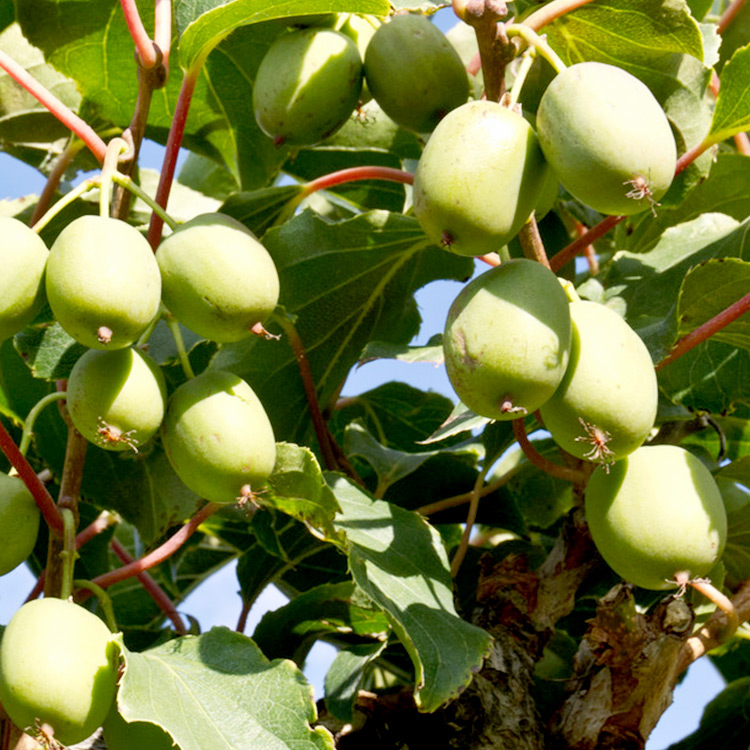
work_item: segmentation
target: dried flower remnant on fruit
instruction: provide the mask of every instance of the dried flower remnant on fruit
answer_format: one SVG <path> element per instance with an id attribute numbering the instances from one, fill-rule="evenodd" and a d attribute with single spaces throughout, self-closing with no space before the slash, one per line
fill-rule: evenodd
<path id="1" fill-rule="evenodd" d="M 97 330 L 97 339 L 100 343 L 104 345 L 108 344 L 112 341 L 113 333 L 112 329 L 106 326 L 100 326 Z"/>
<path id="2" fill-rule="evenodd" d="M 630 180 L 625 181 L 623 185 L 630 185 L 632 189 L 626 193 L 626 197 L 638 201 L 646 198 L 649 202 L 652 214 L 655 218 L 657 216 L 655 207 L 662 205 L 654 200 L 648 181 L 644 176 L 638 174 Z"/>
<path id="3" fill-rule="evenodd" d="M 138 453 L 137 442 L 131 436 L 137 432 L 136 428 L 124 432 L 114 425 L 109 425 L 100 417 L 98 421 L 97 435 L 101 437 L 103 443 L 110 446 L 120 443 L 124 443 L 136 453 Z"/>
<path id="4" fill-rule="evenodd" d="M 608 473 L 610 467 L 615 461 L 613 451 L 606 445 L 611 439 L 611 434 L 597 426 L 586 422 L 583 418 L 579 417 L 579 421 L 586 435 L 579 436 L 575 438 L 575 442 L 585 442 L 591 444 L 591 449 L 584 454 L 584 457 L 590 461 L 599 463 L 603 470 Z"/>

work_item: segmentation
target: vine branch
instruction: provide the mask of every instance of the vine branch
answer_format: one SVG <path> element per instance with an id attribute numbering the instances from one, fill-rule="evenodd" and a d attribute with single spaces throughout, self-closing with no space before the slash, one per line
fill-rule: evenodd
<path id="1" fill-rule="evenodd" d="M 551 461 L 538 452 L 528 438 L 525 427 L 523 418 L 512 420 L 512 424 L 514 435 L 519 445 L 530 462 L 538 468 L 554 477 L 579 485 L 583 484 L 586 480 L 586 475 L 581 471 L 560 465 Z"/>

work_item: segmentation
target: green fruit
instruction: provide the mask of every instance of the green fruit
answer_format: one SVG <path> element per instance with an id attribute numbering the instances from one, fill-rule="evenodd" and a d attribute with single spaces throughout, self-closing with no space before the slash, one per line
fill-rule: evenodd
<path id="1" fill-rule="evenodd" d="M 198 216 L 179 227 L 160 244 L 156 256 L 162 277 L 162 297 L 164 304 L 181 323 L 204 338 L 220 342 L 234 342 L 250 336 L 254 325 L 264 323 L 275 309 L 279 294 L 279 279 L 274 263 L 266 249 L 242 223 L 224 214 L 210 213 Z"/>
<path id="2" fill-rule="evenodd" d="M 649 352 L 642 340 L 617 313 L 603 305 L 588 301 L 578 301 L 570 304 L 573 332 L 568 369 L 558 389 L 540 410 L 545 426 L 559 445 L 574 456 L 607 464 L 625 456 L 641 446 L 653 427 L 657 409 L 658 395 L 657 379 Z"/>
<path id="3" fill-rule="evenodd" d="M 33 550 L 37 537 L 40 519 L 40 513 L 32 495 L 20 478 L 0 472 L 0 535 L 2 539 L 0 546 L 0 576 L 5 575 L 26 560 Z"/>
<path id="4" fill-rule="evenodd" d="M 90 350 L 79 358 L 69 376 L 66 399 L 70 415 L 75 427 L 86 439 L 102 448 L 115 451 L 132 450 L 138 453 L 138 448 L 151 439 L 158 431 L 164 416 L 166 400 L 166 386 L 162 372 L 150 357 L 137 349 L 127 348 L 113 351 Z"/>
<path id="5" fill-rule="evenodd" d="M 319 142 L 339 129 L 347 120 L 357 105 L 362 85 L 362 62 L 356 46 L 350 38 L 332 29 L 313 27 L 282 35 L 271 45 L 258 68 L 253 93 L 253 105 L 258 126 L 278 144 L 309 145 Z"/>
<path id="6" fill-rule="evenodd" d="M 25 603 L 13 616 L 4 632 L 0 648 L 0 700 L 7 714 L 20 729 L 29 729 L 46 724 L 53 733 L 56 740 L 65 745 L 75 744 L 90 736 L 103 722 L 114 700 L 118 673 L 119 645 L 102 620 L 82 607 L 67 600 L 46 598 Z"/>
<path id="7" fill-rule="evenodd" d="M 207 371 L 179 387 L 171 397 L 163 427 L 163 444 L 168 458 L 178 476 L 189 489 L 213 502 L 232 503 L 248 496 L 262 487 L 274 468 L 276 449 L 273 431 L 263 406 L 248 384 L 239 377 L 226 371 Z"/>
<path id="8" fill-rule="evenodd" d="M 517 234 L 537 205 L 548 170 L 533 130 L 523 117 L 497 103 L 489 101 L 472 101 L 450 112 L 437 126 L 421 156 L 415 176 L 413 190 L 414 212 L 422 228 L 430 239 L 456 254 L 477 256 L 498 250 Z"/>
<path id="9" fill-rule="evenodd" d="M 46 291 L 53 314 L 62 327 L 82 345 L 95 349 L 119 349 L 133 344 L 146 329 L 158 312 L 161 294 L 161 283 L 159 269 L 149 244 L 139 231 L 122 221 L 99 216 L 87 215 L 76 219 L 66 226 L 55 241 L 50 251 L 46 276 Z"/>
<path id="10" fill-rule="evenodd" d="M 360 15 L 352 13 L 342 15 L 345 20 L 337 29 L 342 33 L 352 39 L 357 47 L 360 57 L 364 61 L 368 45 L 378 28 L 382 27 L 382 20 L 375 15 Z M 359 106 L 373 100 L 366 77 L 363 80 L 359 100 Z"/>
<path id="11" fill-rule="evenodd" d="M 685 573 L 691 578 L 705 576 L 722 556 L 727 534 L 726 514 L 720 493 L 712 476 L 699 459 L 680 447 L 669 445 L 644 446 L 613 465 L 608 472 L 598 467 L 592 475 L 585 492 L 585 507 L 589 528 L 595 544 L 609 566 L 620 576 L 640 587 L 656 590 L 670 589 L 677 575 Z"/>
<path id="12" fill-rule="evenodd" d="M 141 721 L 127 722 L 117 710 L 117 706 L 114 703 L 103 725 L 103 734 L 106 742 L 107 750 L 179 750 L 172 740 L 171 735 L 159 726 L 149 722 Z"/>
<path id="13" fill-rule="evenodd" d="M 535 411 L 554 393 L 565 372 L 570 344 L 571 326 L 566 294 L 554 274 L 540 264 L 526 259 L 512 259 L 471 280 L 455 299 L 449 311 L 443 338 L 443 344 L 447 373 L 458 396 L 475 413 L 498 420 L 514 419 Z"/>
<path id="14" fill-rule="evenodd" d="M 595 62 L 585 62 L 571 66 L 556 76 L 545 91 L 538 109 L 536 123 L 540 143 L 545 156 L 566 189 L 575 197 L 592 208 L 604 214 L 628 215 L 652 208 L 671 186 L 676 164 L 676 146 L 668 120 L 660 105 L 646 85 L 626 71 L 611 65 Z"/>
<path id="15" fill-rule="evenodd" d="M 37 234 L 19 220 L 9 217 L 0 217 L 0 236 L 2 240 L 0 247 L 0 266 L 4 270 L 0 279 L 0 342 L 13 336 L 29 324 L 43 307 L 45 299 L 44 286 L 44 274 L 49 252 L 46 246 Z"/>
<path id="16" fill-rule="evenodd" d="M 370 91 L 387 115 L 402 127 L 419 132 L 430 132 L 447 113 L 465 103 L 469 95 L 468 74 L 458 54 L 438 27 L 421 14 L 402 14 L 395 16 L 377 30 L 367 46 L 364 61 L 365 78 Z"/>

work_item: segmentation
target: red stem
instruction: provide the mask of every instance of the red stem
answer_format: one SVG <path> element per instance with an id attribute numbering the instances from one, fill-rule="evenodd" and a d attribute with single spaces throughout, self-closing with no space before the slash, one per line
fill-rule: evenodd
<path id="1" fill-rule="evenodd" d="M 0 448 L 15 469 L 33 496 L 35 501 L 52 533 L 61 538 L 63 534 L 63 521 L 62 516 L 49 492 L 34 470 L 20 451 L 2 423 L 0 421 Z"/>
<path id="2" fill-rule="evenodd" d="M 529 440 L 526 432 L 523 418 L 512 420 L 514 436 L 526 456 L 532 464 L 554 477 L 576 484 L 582 484 L 586 478 L 583 472 L 556 464 L 540 454 Z"/>
<path id="3" fill-rule="evenodd" d="M 170 0 L 156 0 L 154 16 L 154 42 L 162 54 L 162 64 L 168 69 L 169 58 L 171 43 L 171 30 L 172 10 Z"/>
<path id="4" fill-rule="evenodd" d="M 134 42 L 142 66 L 146 69 L 153 68 L 159 60 L 158 53 L 141 20 L 135 0 L 120 0 L 125 19 L 130 35 Z"/>
<path id="5" fill-rule="evenodd" d="M 142 572 L 166 560 L 180 548 L 209 516 L 224 506 L 217 503 L 208 503 L 189 521 L 169 539 L 144 557 L 127 564 L 120 568 L 101 575 L 93 579 L 93 583 L 106 588 L 116 583 L 138 575 Z"/>
<path id="6" fill-rule="evenodd" d="M 61 122 L 80 138 L 92 152 L 99 162 L 103 162 L 106 151 L 106 144 L 89 125 L 52 94 L 6 53 L 0 50 L 0 67 L 43 105 Z"/>
<path id="7" fill-rule="evenodd" d="M 158 205 L 166 210 L 168 200 L 174 176 L 178 156 L 183 137 L 191 100 L 197 82 L 202 60 L 184 76 L 175 110 L 168 138 L 157 191 L 155 199 Z M 162 236 L 163 220 L 156 213 L 152 213 L 148 236 L 148 240 L 155 251 Z"/>
<path id="8" fill-rule="evenodd" d="M 414 174 L 398 169 L 379 166 L 363 166 L 344 169 L 320 177 L 307 183 L 304 187 L 302 198 L 306 197 L 319 190 L 330 188 L 340 184 L 370 179 L 376 179 L 392 181 L 412 185 L 414 180 Z"/>
<path id="9" fill-rule="evenodd" d="M 624 219 L 624 216 L 608 216 L 602 221 L 587 231 L 557 253 L 550 260 L 550 266 L 553 271 L 558 271 L 588 246 L 603 236 Z"/>
<path id="10" fill-rule="evenodd" d="M 246 626 L 248 617 L 252 604 L 249 600 L 247 601 L 243 600 L 242 607 L 241 611 L 236 628 L 237 633 L 244 633 Z"/>
<path id="11" fill-rule="evenodd" d="M 142 585 L 162 611 L 172 622 L 178 634 L 183 635 L 187 634 L 187 629 L 174 604 L 166 593 L 148 572 L 144 571 L 137 576 Z M 115 555 L 126 565 L 134 562 L 134 559 L 117 539 L 113 538 L 110 543 L 111 548 Z"/>
<path id="12" fill-rule="evenodd" d="M 744 4 L 745 0 L 733 0 L 733 2 L 725 9 L 718 22 L 716 30 L 720 34 L 722 34 L 726 28 L 733 20 L 741 8 Z"/>
<path id="13" fill-rule="evenodd" d="M 750 292 L 697 328 L 677 341 L 669 355 L 655 366 L 657 371 L 670 364 L 675 360 L 730 324 L 742 315 L 750 310 Z"/>

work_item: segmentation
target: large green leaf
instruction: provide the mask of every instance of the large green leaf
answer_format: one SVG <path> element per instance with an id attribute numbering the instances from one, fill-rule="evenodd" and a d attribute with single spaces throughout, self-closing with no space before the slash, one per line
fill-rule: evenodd
<path id="1" fill-rule="evenodd" d="M 490 637 L 486 632 L 459 618 L 455 611 L 448 561 L 439 535 L 418 514 L 401 509 L 386 502 L 372 499 L 342 476 L 330 475 L 329 482 L 342 508 L 342 514 L 336 518 L 336 526 L 346 537 L 352 574 L 360 588 L 389 615 L 395 630 L 412 659 L 416 677 L 415 698 L 422 711 L 433 711 L 452 698 L 469 682 L 473 671 L 479 668 L 489 647 Z"/>
<path id="2" fill-rule="evenodd" d="M 306 353 L 321 404 L 326 404 L 338 390 L 369 340 L 376 339 L 405 344 L 415 335 L 421 322 L 412 293 L 435 278 L 466 278 L 471 274 L 472 262 L 429 245 L 415 218 L 375 210 L 340 223 L 332 223 L 308 211 L 267 232 L 263 242 L 275 260 L 281 283 L 280 305 L 297 318 L 296 328 Z M 269 341 L 256 339 L 224 346 L 211 366 L 231 370 L 247 380 L 259 396 L 271 418 L 278 439 L 304 444 L 310 436 L 310 420 L 296 356 L 287 340 Z"/>
<path id="3" fill-rule="evenodd" d="M 750 44 L 737 50 L 730 60 L 723 68 L 721 76 L 721 86 L 718 94 L 711 124 L 710 139 L 714 142 L 718 142 L 750 128 L 750 86 L 748 82 L 750 78 Z"/>
<path id="4" fill-rule="evenodd" d="M 142 653 L 126 652 L 126 669 L 118 692 L 118 709 L 126 719 L 154 722 L 169 732 L 183 750 L 238 750 L 250 747 L 259 750 L 333 750 L 333 740 L 325 729 L 310 727 L 316 718 L 311 688 L 292 662 L 285 660 L 269 662 L 250 638 L 223 628 L 215 628 L 201 636 L 186 636 Z"/>
<path id="5" fill-rule="evenodd" d="M 679 336 L 684 335 L 697 328 L 745 296 L 750 288 L 750 262 L 734 258 L 721 258 L 708 261 L 690 270 L 684 279 L 679 298 Z M 714 341 L 722 341 L 734 346 L 750 349 L 750 316 L 744 315 L 716 333 L 712 337 Z"/>
<path id="6" fill-rule="evenodd" d="M 353 12 L 385 16 L 389 13 L 390 4 L 384 0 L 288 0 L 284 2 L 268 2 L 264 0 L 203 0 L 178 0 L 175 4 L 175 17 L 180 37 L 179 46 L 180 63 L 184 69 L 189 69 L 235 29 L 245 25 L 293 16 L 335 12 Z"/>

